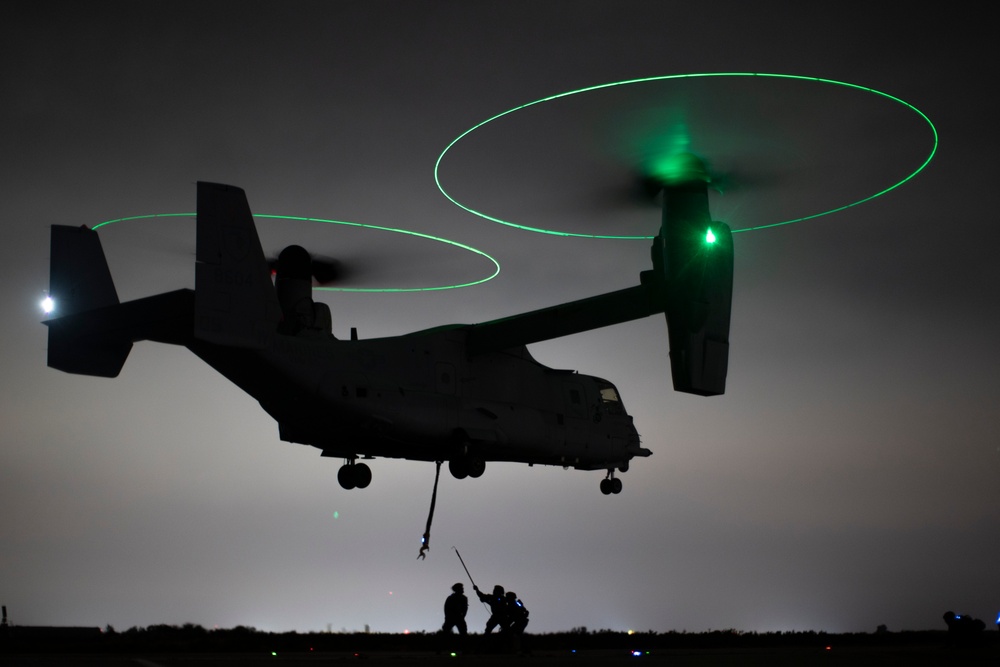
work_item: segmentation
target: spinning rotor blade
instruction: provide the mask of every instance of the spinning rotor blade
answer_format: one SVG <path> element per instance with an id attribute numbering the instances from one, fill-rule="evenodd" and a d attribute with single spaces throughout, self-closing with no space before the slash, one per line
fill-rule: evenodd
<path id="1" fill-rule="evenodd" d="M 336 259 L 328 257 L 314 255 L 312 258 L 312 275 L 316 282 L 323 286 L 335 283 L 340 284 L 350 283 L 354 272 L 342 262 Z"/>
<path id="2" fill-rule="evenodd" d="M 362 272 L 348 263 L 331 257 L 320 255 L 311 255 L 301 246 L 294 245 L 286 247 L 277 257 L 268 257 L 268 265 L 272 272 L 290 278 L 306 279 L 310 278 L 322 287 L 331 285 L 344 286 L 356 284 Z"/>
<path id="3" fill-rule="evenodd" d="M 692 131 L 681 110 L 660 108 L 628 123 L 627 133 L 618 135 L 611 150 L 617 162 L 626 165 L 630 172 L 627 181 L 606 191 L 598 196 L 611 206 L 629 206 L 661 203 L 660 194 L 665 184 L 703 180 L 711 190 L 724 194 L 747 188 L 771 187 L 782 178 L 775 170 L 747 165 L 773 162 L 774 155 L 761 154 L 756 139 L 744 140 L 738 137 L 692 137 Z"/>

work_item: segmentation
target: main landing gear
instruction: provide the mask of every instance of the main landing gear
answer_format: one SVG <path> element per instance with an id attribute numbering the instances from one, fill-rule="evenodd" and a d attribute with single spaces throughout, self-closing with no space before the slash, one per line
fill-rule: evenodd
<path id="1" fill-rule="evenodd" d="M 479 456 L 475 448 L 471 447 L 468 441 L 463 439 L 453 450 L 453 454 L 448 463 L 449 470 L 455 479 L 463 479 L 467 477 L 478 478 L 484 474 L 486 465 L 485 459 L 481 456 Z"/>
<path id="2" fill-rule="evenodd" d="M 455 479 L 463 479 L 467 477 L 477 478 L 482 476 L 485 471 L 486 463 L 482 458 L 470 455 L 456 457 L 449 460 L 449 470 Z"/>
<path id="3" fill-rule="evenodd" d="M 604 495 L 617 494 L 621 493 L 623 486 L 622 481 L 618 478 L 614 477 L 614 469 L 609 469 L 606 478 L 600 481 L 600 490 Z"/>
<path id="4" fill-rule="evenodd" d="M 350 459 L 338 470 L 338 481 L 343 488 L 349 490 L 355 488 L 364 489 L 370 484 L 372 477 L 372 473 L 370 467 L 364 463 L 356 463 L 354 459 Z"/>

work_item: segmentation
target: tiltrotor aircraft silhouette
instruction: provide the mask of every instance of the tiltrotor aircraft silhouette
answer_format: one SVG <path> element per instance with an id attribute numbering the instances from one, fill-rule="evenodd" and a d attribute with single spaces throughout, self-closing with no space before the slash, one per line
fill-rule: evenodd
<path id="1" fill-rule="evenodd" d="M 48 366 L 71 373 L 115 378 L 136 341 L 146 340 L 184 346 L 253 397 L 276 420 L 281 440 L 315 446 L 325 456 L 345 460 L 337 476 L 344 489 L 368 487 L 372 474 L 365 460 L 381 457 L 446 462 L 455 478 L 480 477 L 489 461 L 506 461 L 607 471 L 600 488 L 606 494 L 619 493 L 623 485 L 614 473 L 627 471 L 631 458 L 648 456 L 616 387 L 608 380 L 540 365 L 529 353 L 525 345 L 665 312 L 674 389 L 705 396 L 725 393 L 733 270 L 732 236 L 727 225 L 712 221 L 708 209 L 708 178 L 698 158 L 691 156 L 684 176 L 663 184 L 662 225 L 652 244 L 652 268 L 640 273 L 638 286 L 479 324 L 453 324 L 393 337 L 341 340 L 332 336 L 330 309 L 312 300 L 312 260 L 307 250 L 291 245 L 280 254 L 274 277 L 262 250 L 246 195 L 237 187 L 201 182 L 197 191 L 196 289 L 182 289 L 120 303 L 97 232 L 83 227 L 52 225 L 49 295 L 57 308 L 48 320 Z"/>

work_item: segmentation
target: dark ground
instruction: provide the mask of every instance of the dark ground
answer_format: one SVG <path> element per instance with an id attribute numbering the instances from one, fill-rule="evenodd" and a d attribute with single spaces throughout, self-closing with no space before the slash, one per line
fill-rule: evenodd
<path id="1" fill-rule="evenodd" d="M 979 649 L 959 652 L 921 647 L 852 647 L 833 650 L 785 648 L 776 647 L 760 649 L 668 649 L 634 657 L 627 652 L 606 650 L 585 651 L 574 654 L 566 652 L 535 652 L 530 655 L 463 655 L 455 657 L 431 653 L 373 652 L 356 655 L 348 653 L 262 654 L 229 653 L 217 654 L 46 654 L 0 656 L 0 664 L 29 667 L 78 666 L 82 667 L 138 665 L 145 667 L 271 666 L 280 667 L 295 665 L 387 665 L 395 667 L 425 666 L 446 664 L 488 667 L 511 664 L 548 666 L 552 667 L 633 664 L 709 667 L 732 665 L 750 666 L 839 665 L 865 666 L 884 665 L 998 665 L 998 652 Z"/>
<path id="2" fill-rule="evenodd" d="M 60 665 L 139 665 L 145 667 L 188 667 L 218 665 L 260 665 L 381 664 L 403 667 L 411 665 L 462 664 L 486 667 L 509 664 L 570 665 L 662 664 L 683 666 L 750 665 L 1000 665 L 1000 632 L 989 631 L 958 639 L 944 631 L 832 634 L 812 632 L 780 633 L 743 633 L 732 631 L 701 633 L 654 633 L 576 632 L 525 636 L 520 652 L 497 642 L 497 637 L 470 636 L 461 652 L 453 636 L 445 643 L 435 634 L 414 633 L 409 635 L 263 633 L 250 628 L 210 631 L 197 626 L 156 626 L 119 632 L 88 628 L 10 628 L 0 643 L 0 664 L 45 667 Z"/>

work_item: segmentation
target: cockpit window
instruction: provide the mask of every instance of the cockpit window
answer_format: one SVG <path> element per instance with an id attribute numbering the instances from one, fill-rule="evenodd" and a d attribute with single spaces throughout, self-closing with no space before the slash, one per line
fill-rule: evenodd
<path id="1" fill-rule="evenodd" d="M 604 408 L 609 414 L 616 415 L 624 415 L 625 411 L 616 388 L 611 385 L 599 385 L 599 390 L 601 402 Z"/>
<path id="2" fill-rule="evenodd" d="M 620 400 L 617 392 L 615 388 L 610 386 L 600 388 L 601 401 L 605 403 L 611 402 L 620 403 Z"/>

